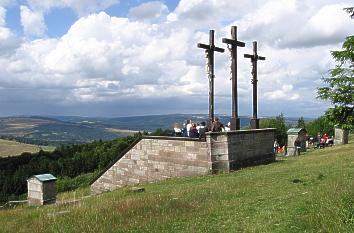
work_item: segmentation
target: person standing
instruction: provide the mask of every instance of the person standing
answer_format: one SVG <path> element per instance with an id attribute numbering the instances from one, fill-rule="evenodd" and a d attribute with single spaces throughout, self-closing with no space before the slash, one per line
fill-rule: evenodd
<path id="1" fill-rule="evenodd" d="M 174 126 L 174 136 L 178 137 L 182 136 L 182 131 L 180 125 L 177 123 L 175 123 Z"/>
<path id="2" fill-rule="evenodd" d="M 197 128 L 196 129 L 196 124 L 194 123 L 193 122 L 191 128 L 190 126 L 189 137 L 192 138 L 199 138 L 199 134 Z"/>
<path id="3" fill-rule="evenodd" d="M 192 119 L 191 118 L 187 120 L 186 125 L 187 137 L 191 136 L 189 135 L 191 126 L 192 126 Z"/>
<path id="4" fill-rule="evenodd" d="M 222 126 L 221 122 L 220 122 L 218 117 L 215 117 L 213 123 L 211 127 L 211 131 L 214 132 L 222 132 Z"/>
<path id="5" fill-rule="evenodd" d="M 301 142 L 299 138 L 297 138 L 294 143 L 294 155 L 295 157 L 297 153 L 299 157 L 300 156 L 301 144 Z"/>
<path id="6" fill-rule="evenodd" d="M 277 141 L 277 139 L 275 139 L 273 147 L 274 147 L 274 153 L 278 153 L 278 149 L 279 145 Z"/>

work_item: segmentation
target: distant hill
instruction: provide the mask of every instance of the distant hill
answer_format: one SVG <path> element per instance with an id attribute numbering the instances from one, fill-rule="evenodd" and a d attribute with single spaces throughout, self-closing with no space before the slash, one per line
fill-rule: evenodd
<path id="1" fill-rule="evenodd" d="M 85 143 L 100 139 L 105 140 L 110 140 L 115 138 L 127 136 L 133 132 L 122 131 L 121 133 L 118 129 L 112 130 L 107 126 L 99 124 L 91 124 L 85 121 L 76 123 L 77 122 L 63 121 L 54 118 L 50 118 L 34 116 L 26 116 L 22 117 L 8 117 L 0 118 L 0 137 L 4 139 L 14 139 L 17 141 L 33 144 L 49 145 L 72 144 L 76 144 Z"/>
<path id="2" fill-rule="evenodd" d="M 53 118 L 62 121 L 74 123 L 94 125 L 103 125 L 106 127 L 110 127 L 128 130 L 141 131 L 154 131 L 159 128 L 168 129 L 172 129 L 175 122 L 176 123 L 184 123 L 187 119 L 191 118 L 194 122 L 198 122 L 207 121 L 209 115 L 205 114 L 169 114 L 167 115 L 157 115 L 135 116 L 124 117 L 108 118 L 79 117 L 77 116 L 53 116 Z M 250 118 L 248 117 L 240 117 L 241 127 L 245 127 L 248 126 Z M 222 123 L 226 124 L 230 121 L 230 116 L 222 115 L 218 115 Z"/>
<path id="3" fill-rule="evenodd" d="M 207 121 L 209 115 L 205 114 L 171 114 L 167 115 L 158 115 L 136 116 L 111 118 L 95 117 L 65 116 L 29 116 L 7 117 L 0 118 L 0 137 L 4 139 L 15 139 L 19 141 L 33 144 L 50 145 L 70 144 L 87 143 L 96 140 L 110 140 L 115 138 L 124 137 L 139 131 L 145 131 L 152 132 L 159 128 L 166 129 L 172 129 L 175 122 L 181 124 L 190 118 L 195 122 Z M 250 117 L 240 117 L 241 128 L 249 126 Z M 222 123 L 226 124 L 230 121 L 230 116 L 222 115 L 218 115 Z M 298 118 L 286 118 L 286 124 L 296 124 Z"/>

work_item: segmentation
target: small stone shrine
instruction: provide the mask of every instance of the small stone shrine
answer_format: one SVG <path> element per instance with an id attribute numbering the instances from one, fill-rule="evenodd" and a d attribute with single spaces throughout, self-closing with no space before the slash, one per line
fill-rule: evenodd
<path id="1" fill-rule="evenodd" d="M 300 151 L 302 152 L 306 152 L 306 142 L 307 132 L 305 129 L 301 128 L 290 128 L 287 132 L 288 137 L 287 144 L 287 151 L 288 155 L 293 155 L 294 151 L 294 143 L 297 138 L 299 139 L 301 143 L 301 147 Z"/>
<path id="2" fill-rule="evenodd" d="M 28 195 L 28 204 L 31 205 L 40 205 L 51 204 L 56 202 L 56 186 L 55 181 L 56 183 L 57 178 L 50 174 L 43 174 L 39 175 L 35 175 L 27 179 Z"/>
<path id="3" fill-rule="evenodd" d="M 340 129 L 342 128 L 335 127 L 335 131 L 334 142 L 335 145 L 348 144 L 349 138 L 349 130 L 345 129 Z"/>

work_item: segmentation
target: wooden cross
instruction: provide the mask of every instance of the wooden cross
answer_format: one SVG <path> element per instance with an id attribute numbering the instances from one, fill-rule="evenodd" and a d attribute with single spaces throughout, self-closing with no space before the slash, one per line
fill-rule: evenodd
<path id="1" fill-rule="evenodd" d="M 248 54 L 244 54 L 245 59 L 246 58 L 250 58 L 251 59 L 252 67 L 252 78 L 251 82 L 253 85 L 253 116 L 250 123 L 252 129 L 258 129 L 259 127 L 259 120 L 257 117 L 257 81 L 258 83 L 257 76 L 257 61 L 260 60 L 265 60 L 265 57 L 259 56 L 257 53 L 257 41 L 254 41 L 253 44 L 253 53 L 252 55 Z"/>
<path id="2" fill-rule="evenodd" d="M 205 50 L 208 59 L 207 64 L 208 68 L 209 88 L 209 118 L 208 127 L 210 128 L 211 125 L 214 119 L 214 77 L 215 79 L 214 72 L 214 51 L 223 53 L 224 49 L 217 47 L 215 47 L 214 42 L 214 30 L 210 30 L 209 33 L 209 44 L 205 44 L 199 43 L 197 44 L 198 48 L 206 49 Z"/>
<path id="3" fill-rule="evenodd" d="M 245 47 L 245 43 L 237 40 L 237 28 L 236 26 L 232 26 L 231 31 L 231 39 L 224 38 L 223 37 L 222 42 L 227 44 L 230 51 L 231 55 L 231 68 L 232 90 L 232 116 L 230 122 L 230 130 L 239 130 L 240 128 L 240 120 L 238 116 L 238 105 L 237 84 L 237 47 Z M 229 48 L 230 44 L 231 48 Z"/>

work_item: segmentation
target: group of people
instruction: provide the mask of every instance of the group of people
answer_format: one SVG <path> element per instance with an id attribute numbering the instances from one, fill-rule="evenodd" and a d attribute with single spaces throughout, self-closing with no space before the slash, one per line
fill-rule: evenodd
<path id="1" fill-rule="evenodd" d="M 298 136 L 296 139 L 293 145 L 294 147 L 293 156 L 300 155 L 302 146 L 305 146 L 301 144 L 303 143 L 307 143 L 306 144 L 306 148 L 314 147 L 312 148 L 323 148 L 326 146 L 332 146 L 334 142 L 334 137 L 329 135 L 329 138 L 325 132 L 322 136 L 320 135 L 322 134 L 318 133 L 316 138 L 315 138 L 308 136 L 307 135 L 303 142 L 301 140 Z M 274 142 L 274 153 L 280 153 L 284 152 L 286 156 L 287 154 L 287 149 L 285 145 L 282 148 L 277 141 L 276 139 Z"/>
<path id="2" fill-rule="evenodd" d="M 188 119 L 185 123 L 184 122 L 182 128 L 179 123 L 175 123 L 174 126 L 174 136 L 180 137 L 199 138 L 205 138 L 205 133 L 210 131 L 213 132 L 217 132 L 230 131 L 229 127 L 224 127 L 224 126 L 220 121 L 218 117 L 215 117 L 209 129 L 204 121 L 199 123 L 196 123 L 192 122 L 192 119 Z"/>
<path id="3" fill-rule="evenodd" d="M 275 139 L 274 144 L 274 152 L 275 154 L 280 153 L 284 153 L 287 157 L 287 149 L 285 145 L 284 145 L 281 147 L 279 143 L 278 144 L 277 139 Z M 300 155 L 301 149 L 301 141 L 299 137 L 294 141 L 294 149 L 293 156 Z"/>
<path id="4" fill-rule="evenodd" d="M 315 141 L 313 137 L 310 137 L 309 140 L 309 145 L 311 145 L 315 147 L 316 148 L 324 148 L 326 146 L 332 146 L 334 143 L 334 138 L 333 136 L 329 136 L 329 138 L 325 132 L 321 137 L 321 134 L 319 133 L 318 132 L 317 137 Z"/>

